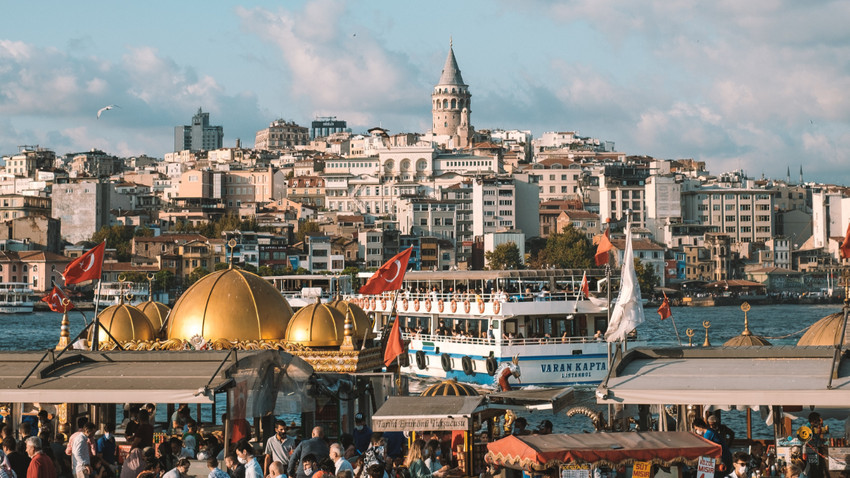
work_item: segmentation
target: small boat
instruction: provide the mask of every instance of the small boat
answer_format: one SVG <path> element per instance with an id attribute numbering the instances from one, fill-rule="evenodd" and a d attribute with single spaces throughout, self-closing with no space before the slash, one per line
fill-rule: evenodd
<path id="1" fill-rule="evenodd" d="M 604 379 L 608 371 L 608 344 L 601 336 L 607 329 L 607 300 L 600 298 L 589 299 L 579 295 L 582 272 L 563 270 L 515 271 L 411 271 L 406 273 L 402 291 L 398 296 L 396 308 L 404 340 L 409 343 L 407 353 L 402 356 L 402 372 L 413 376 L 446 379 L 481 385 L 494 385 L 502 371 L 516 359 L 521 372 L 521 384 L 551 387 L 596 385 Z M 350 299 L 375 316 L 376 332 L 386 323 L 393 309 L 391 293 L 373 296 L 355 295 Z M 629 337 L 629 347 L 647 343 L 634 335 Z"/>
<path id="2" fill-rule="evenodd" d="M 347 275 L 293 274 L 289 275 L 265 276 L 263 278 L 273 284 L 276 289 L 280 291 L 291 307 L 296 311 L 319 300 L 324 303 L 331 302 L 336 296 L 348 296 L 352 293 L 351 276 Z"/>
<path id="3" fill-rule="evenodd" d="M 23 282 L 2 282 L 0 285 L 0 313 L 8 314 L 29 313 L 33 312 L 34 303 L 32 299 L 33 293 L 29 283 Z"/>
<path id="4" fill-rule="evenodd" d="M 96 302 L 100 308 L 103 308 L 119 304 L 122 298 L 124 303 L 135 306 L 140 304 L 148 300 L 149 294 L 148 284 L 129 282 L 103 282 L 100 286 L 100 295 L 95 297 Z"/>

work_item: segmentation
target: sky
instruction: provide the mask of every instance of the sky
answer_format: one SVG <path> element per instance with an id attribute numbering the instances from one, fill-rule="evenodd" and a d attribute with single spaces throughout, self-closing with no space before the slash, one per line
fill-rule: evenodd
<path id="1" fill-rule="evenodd" d="M 337 116 L 356 133 L 381 125 L 392 133 L 428 131 L 431 123 L 430 94 L 440 75 L 451 40 L 462 75 L 472 94 L 471 122 L 476 129 L 529 129 L 536 138 L 546 131 L 570 131 L 615 143 L 616 151 L 665 159 L 693 158 L 704 162 L 713 174 L 742 169 L 750 176 L 785 179 L 788 168 L 795 182 L 802 167 L 805 180 L 850 185 L 850 33 L 850 1 L 738 0 L 699 2 L 693 0 L 457 1 L 404 2 L 327 0 L 226 2 L 174 1 L 121 2 L 94 0 L 85 2 L 0 0 L 5 20 L 0 31 L 0 155 L 15 155 L 20 145 L 38 145 L 61 154 L 99 149 L 118 156 L 162 156 L 173 149 L 174 126 L 189 124 L 198 107 L 209 112 L 212 125 L 223 125 L 225 146 L 253 146 L 255 133 L 280 117 L 308 127 L 316 116 Z M 96 118 L 97 109 L 112 104 L 120 106 Z"/>

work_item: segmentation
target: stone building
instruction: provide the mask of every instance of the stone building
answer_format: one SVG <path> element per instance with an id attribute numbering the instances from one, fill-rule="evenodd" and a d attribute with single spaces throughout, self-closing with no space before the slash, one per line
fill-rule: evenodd
<path id="1" fill-rule="evenodd" d="M 470 122 L 471 106 L 471 96 L 467 86 L 464 82 L 453 51 L 453 47 L 450 42 L 450 49 L 440 78 L 432 94 L 432 103 L 433 131 L 434 135 L 446 138 L 445 147 L 450 148 L 468 148 L 471 144 L 474 130 Z"/>

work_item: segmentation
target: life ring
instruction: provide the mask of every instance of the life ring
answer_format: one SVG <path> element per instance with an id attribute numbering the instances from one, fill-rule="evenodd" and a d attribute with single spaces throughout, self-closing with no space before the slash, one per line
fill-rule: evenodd
<path id="1" fill-rule="evenodd" d="M 402 309 L 403 311 L 407 311 L 409 302 L 407 298 L 403 298 L 402 301 Z"/>
<path id="2" fill-rule="evenodd" d="M 432 306 L 431 299 L 425 299 L 424 305 L 425 309 L 426 312 L 430 312 Z"/>
<path id="3" fill-rule="evenodd" d="M 413 308 L 414 306 L 414 311 L 418 312 L 420 307 L 420 302 L 418 298 L 417 297 L 414 301 Z"/>
<path id="4" fill-rule="evenodd" d="M 469 313 L 471 309 L 471 305 L 468 299 L 465 299 L 463 303 L 464 307 L 464 311 L 465 313 Z"/>
<path id="5" fill-rule="evenodd" d="M 473 369 L 472 359 L 468 356 L 464 356 L 462 359 L 462 366 L 463 370 L 466 375 L 474 375 L 475 373 Z"/>
<path id="6" fill-rule="evenodd" d="M 415 357 L 416 362 L 417 366 L 420 370 L 424 370 L 427 366 L 426 361 L 425 352 L 421 350 L 416 352 Z"/>
<path id="7" fill-rule="evenodd" d="M 444 310 L 444 303 L 443 299 L 439 299 L 437 303 L 438 307 L 438 312 L 442 313 Z"/>
<path id="8" fill-rule="evenodd" d="M 382 297 L 380 300 L 381 307 L 382 309 L 386 309 L 386 298 Z"/>
<path id="9" fill-rule="evenodd" d="M 491 356 L 492 357 L 487 357 L 486 362 L 485 360 L 486 370 L 489 376 L 494 376 L 497 368 L 497 362 L 495 358 Z"/>
<path id="10" fill-rule="evenodd" d="M 457 311 L 457 301 L 454 299 L 452 299 L 451 302 L 451 312 L 454 313 Z"/>
<path id="11" fill-rule="evenodd" d="M 373 310 L 377 309 L 376 308 L 376 299 L 374 298 L 372 298 L 370 304 L 370 308 Z"/>
<path id="12" fill-rule="evenodd" d="M 485 303 L 482 299 L 478 299 L 478 307 L 479 313 L 483 314 L 485 310 Z"/>
<path id="13" fill-rule="evenodd" d="M 447 353 L 443 353 L 441 357 L 441 364 L 444 371 L 449 372 L 452 368 L 451 358 Z"/>
<path id="14" fill-rule="evenodd" d="M 494 314 L 499 314 L 501 305 L 500 306 L 500 301 L 496 300 L 493 303 L 493 310 Z"/>

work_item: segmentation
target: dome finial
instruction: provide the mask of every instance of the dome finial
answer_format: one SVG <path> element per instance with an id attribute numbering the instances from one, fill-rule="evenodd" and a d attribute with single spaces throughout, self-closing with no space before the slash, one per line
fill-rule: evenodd
<path id="1" fill-rule="evenodd" d="M 155 276 L 153 273 L 149 273 L 148 272 L 147 277 L 149 284 L 149 301 L 153 301 L 152 288 L 152 284 L 154 280 Z"/>
<path id="2" fill-rule="evenodd" d="M 234 250 L 237 244 L 237 241 L 233 238 L 232 238 L 228 241 L 227 245 L 228 245 L 230 249 L 230 252 L 229 269 L 233 269 L 233 262 Z"/>
<path id="3" fill-rule="evenodd" d="M 352 313 L 350 307 L 346 309 L 343 331 L 344 336 L 342 344 L 339 350 L 354 350 L 353 333 L 354 329 L 354 325 Z"/>
<path id="4" fill-rule="evenodd" d="M 707 321 L 703 321 L 703 324 L 702 324 L 705 329 L 705 338 L 704 342 L 703 347 L 710 347 L 711 345 L 709 339 L 709 329 L 711 325 L 710 321 L 705 320 Z"/>
<path id="5" fill-rule="evenodd" d="M 747 302 L 742 302 L 741 309 L 744 313 L 744 330 L 741 335 L 747 336 L 753 335 L 752 334 L 748 327 L 748 316 L 747 314 L 751 307 Z"/>
<path id="6" fill-rule="evenodd" d="M 451 35 L 450 38 L 450 49 L 453 48 L 453 40 Z"/>

